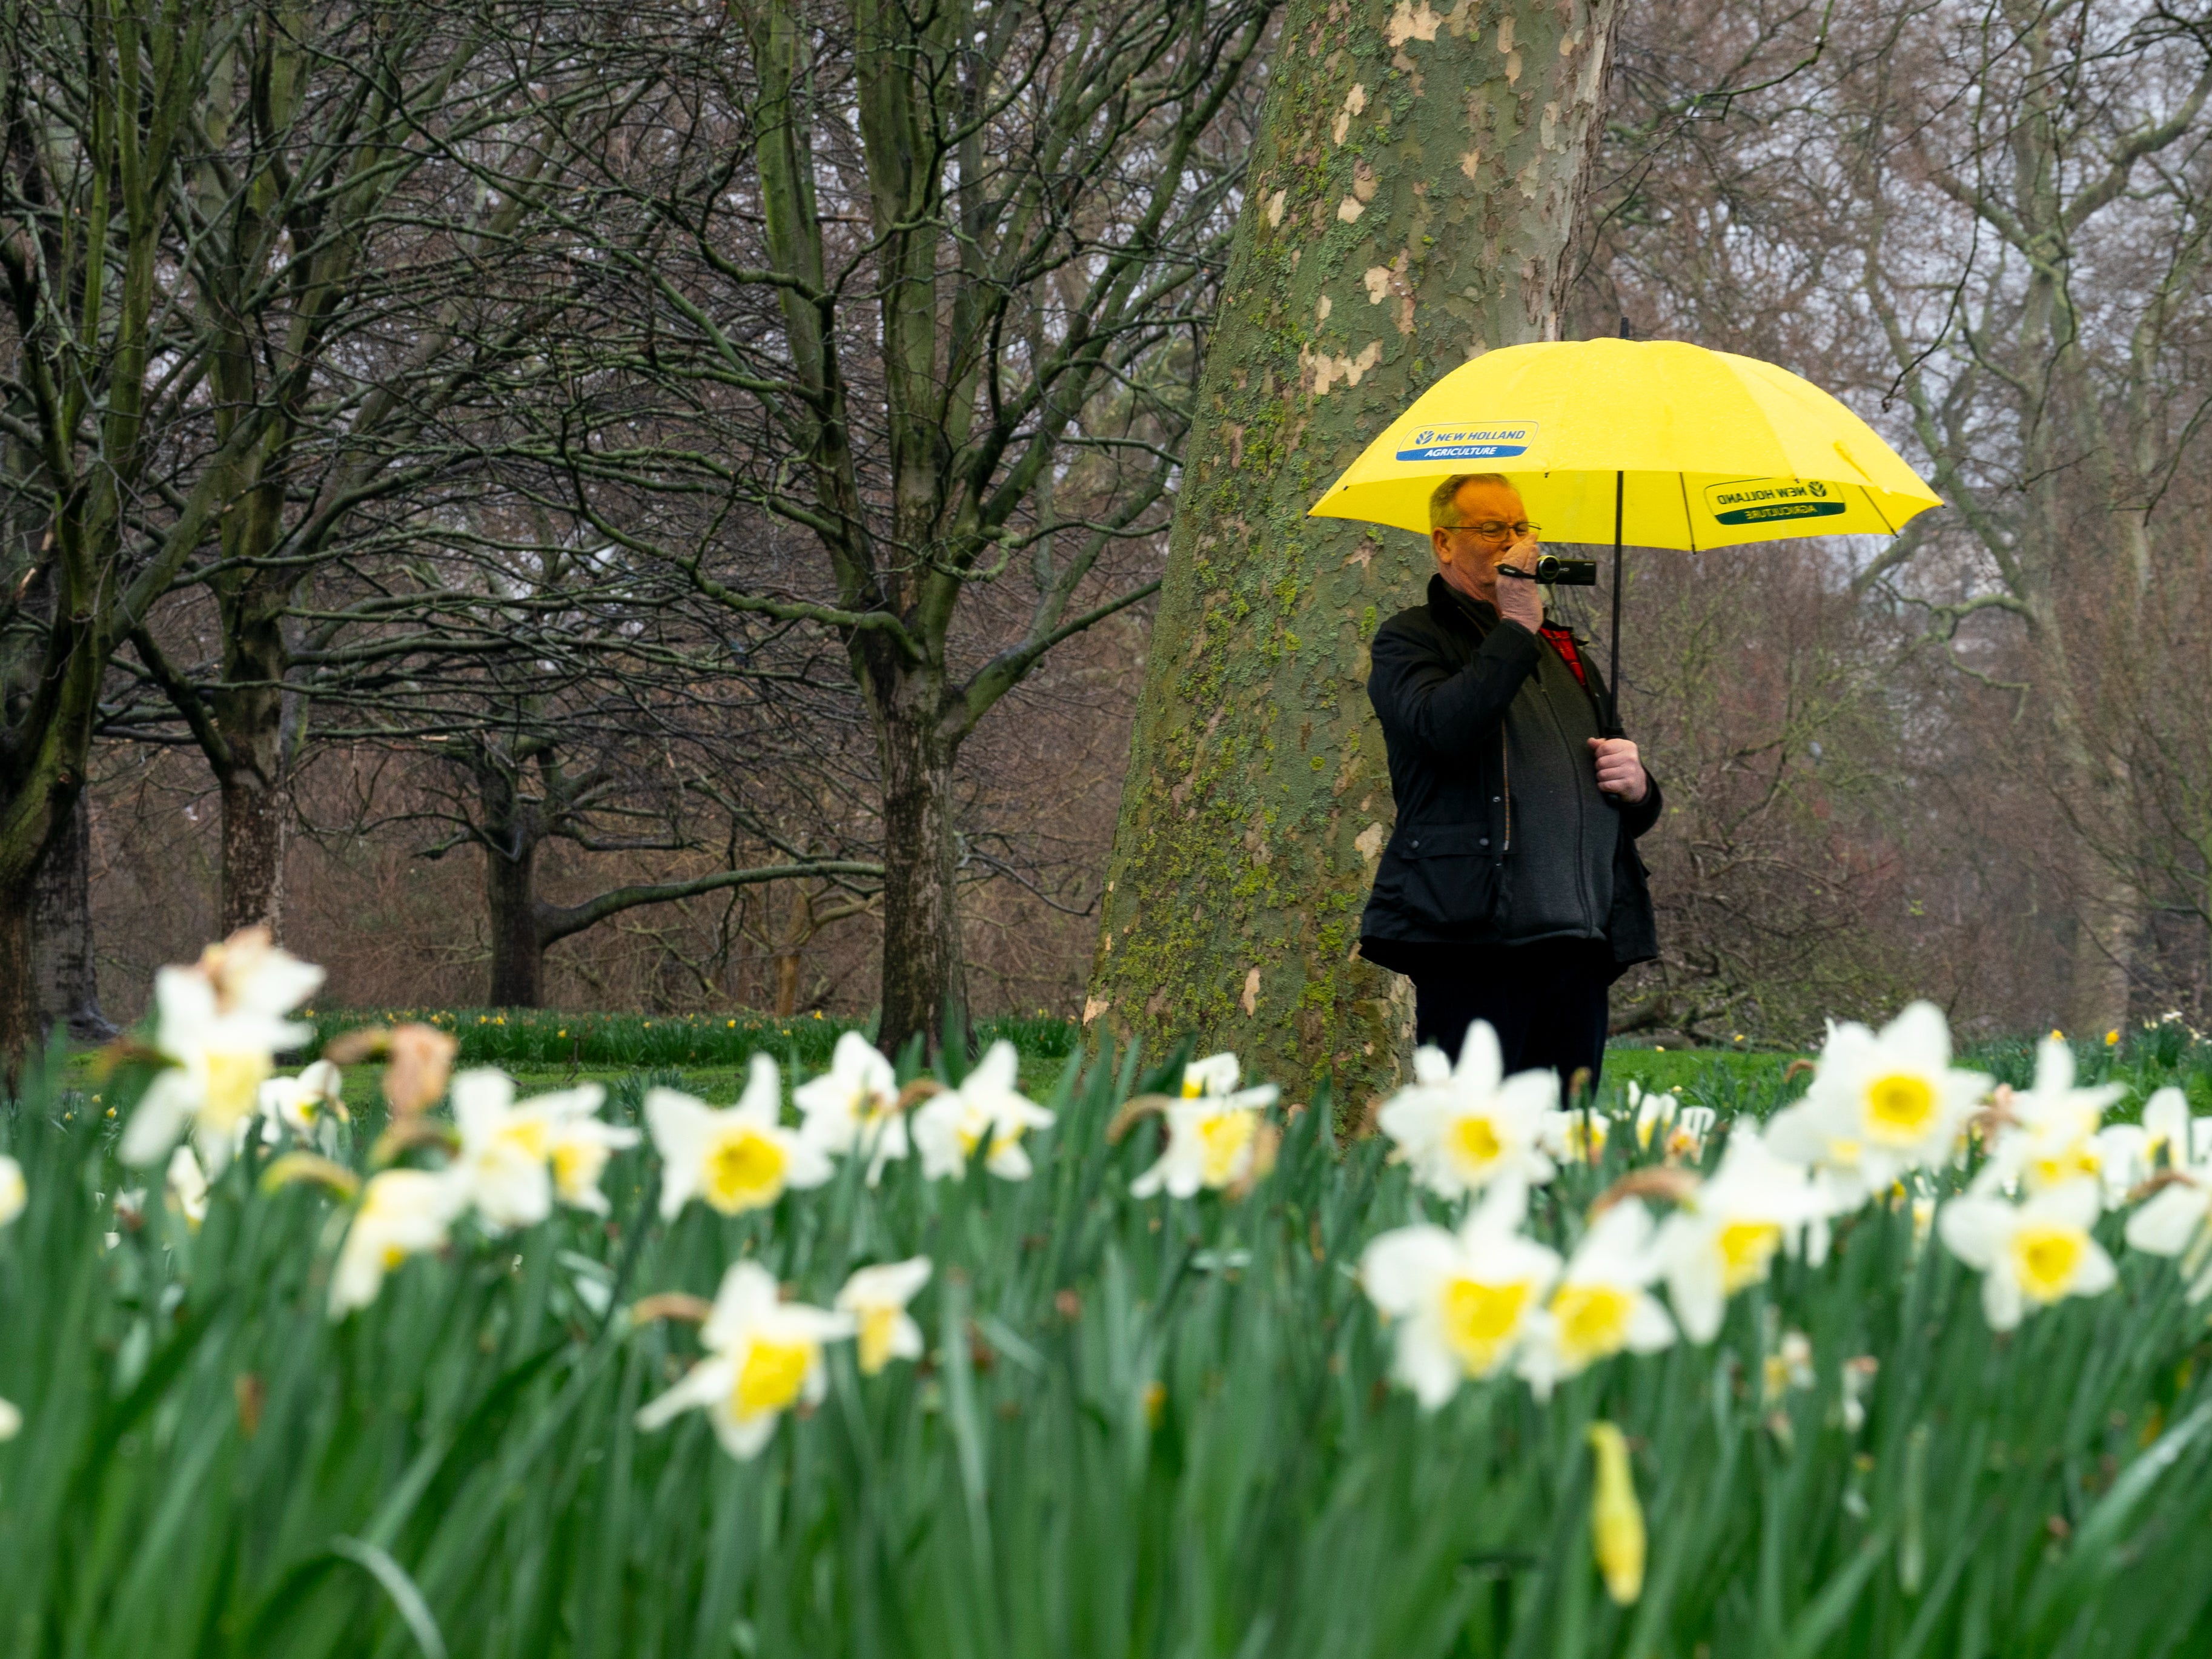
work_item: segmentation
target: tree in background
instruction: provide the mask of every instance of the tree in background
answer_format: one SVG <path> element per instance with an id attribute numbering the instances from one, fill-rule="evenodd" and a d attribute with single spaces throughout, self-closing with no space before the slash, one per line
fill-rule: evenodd
<path id="1" fill-rule="evenodd" d="M 882 830 L 882 1039 L 890 1048 L 965 1014 L 955 761 L 978 724 L 1053 648 L 1155 591 L 1144 568 L 1180 455 L 1244 157 L 1244 94 L 1272 0 L 1124 0 L 1070 9 L 1047 3 L 816 8 L 764 0 L 714 33 L 634 114 L 629 141 L 609 151 L 595 212 L 618 194 L 662 227 L 650 254 L 632 261 L 641 295 L 629 351 L 665 390 L 651 444 L 566 442 L 575 467 L 575 511 L 612 542 L 662 559 L 718 605 L 835 630 L 874 731 Z M 770 581 L 696 504 L 718 497 L 734 513 L 765 515 L 805 532 L 817 556 L 793 581 Z M 614 480 L 621 500 L 657 489 L 672 506 L 658 519 L 603 504 Z M 689 398 L 697 435 L 673 442 L 676 399 Z"/>
<path id="2" fill-rule="evenodd" d="M 1832 11 L 1724 1 L 1692 9 L 1651 8 L 1639 21 L 1591 266 L 1592 287 L 1653 328 L 1778 360 L 1846 396 L 1934 480 L 1950 503 L 1884 549 L 1783 553 L 1857 601 L 1863 707 L 1895 736 L 1869 746 L 1832 741 L 1826 777 L 1794 786 L 1888 842 L 1905 880 L 1878 934 L 1892 964 L 2014 1022 L 2110 1030 L 2140 998 L 2161 1009 L 2203 980 L 2206 933 L 2178 955 L 2160 914 L 2204 915 L 2196 848 L 2212 842 L 2193 773 L 2202 654 L 2204 383 L 2212 34 L 2171 8 L 2012 1 L 1981 10 L 1889 4 Z M 1631 668 L 1688 642 L 1635 635 Z M 1823 883 L 1863 919 L 1870 895 L 1848 880 Z M 1673 842 L 1656 842 L 1663 896 Z"/>
<path id="3" fill-rule="evenodd" d="M 1993 19 L 1899 18 L 1894 52 L 1921 76 L 1863 70 L 1840 88 L 1841 155 L 1861 210 L 1864 296 L 1887 340 L 1915 435 L 1986 563 L 1970 592 L 1923 605 L 1934 639 L 1948 644 L 1967 617 L 1998 611 L 2021 631 L 2021 688 L 2023 734 L 2073 833 L 2073 856 L 2060 881 L 2072 912 L 2070 1024 L 2097 1031 L 2124 1024 L 2148 908 L 2136 869 L 2144 839 L 2127 770 L 2140 720 L 2106 670 L 2137 658 L 2157 676 L 2202 674 L 2201 656 L 2169 657 L 2147 601 L 2163 566 L 2200 537 L 2182 514 L 2159 509 L 2212 406 L 2191 365 L 2212 339 L 2205 324 L 2212 224 L 2212 127 L 2202 119 L 2212 86 L 2212 28 L 2158 7 L 2099 7 L 2008 0 Z M 1874 573 L 1886 579 L 1916 555 L 1917 540 L 1903 538 Z"/>
<path id="4" fill-rule="evenodd" d="M 1558 335 L 1573 232 L 1598 137 L 1620 3 L 1463 3 L 1445 13 L 1422 3 L 1303 0 L 1286 13 L 1175 519 L 1170 561 L 1112 864 L 1090 1013 L 1151 1040 L 1234 1046 L 1262 1075 L 1312 1079 L 1327 1072 L 1362 1093 L 1394 1075 L 1407 1011 L 1392 1006 L 1386 975 L 1355 958 L 1358 918 L 1393 811 L 1380 734 L 1364 696 L 1368 641 L 1381 618 L 1419 598 L 1428 557 L 1413 538 L 1304 515 L 1333 476 L 1423 389 L 1481 350 Z"/>
<path id="5" fill-rule="evenodd" d="M 7 295 L 5 500 L 9 535 L 0 617 L 6 686 L 0 750 L 0 1054 L 20 1055 L 42 1035 L 31 929 L 40 865 L 82 787 L 109 657 L 149 617 L 222 514 L 232 476 L 263 441 L 280 408 L 305 392 L 304 378 L 288 369 L 259 402 L 226 413 L 220 436 L 206 428 L 207 387 L 225 336 L 214 318 L 180 315 L 173 305 L 175 238 L 204 144 L 197 123 L 203 90 L 227 58 L 240 20 L 221 6 L 144 5 L 11 8 L 0 21 L 0 289 Z"/>
<path id="6" fill-rule="evenodd" d="M 601 276 L 530 219 L 528 197 L 483 181 L 557 176 L 571 164 L 557 135 L 592 142 L 606 106 L 624 97 L 592 49 L 605 22 L 596 7 L 532 3 L 486 8 L 455 20 L 428 7 L 396 14 L 375 4 L 229 9 L 191 113 L 202 147 L 176 199 L 159 205 L 176 220 L 174 319 L 208 338 L 206 406 L 173 410 L 179 424 L 204 417 L 217 443 L 245 410 L 268 406 L 264 432 L 220 477 L 222 503 L 209 543 L 174 579 L 173 605 L 204 607 L 198 660 L 165 654 L 152 624 L 133 630 L 135 667 L 202 750 L 219 786 L 223 830 L 219 927 L 281 927 L 292 775 L 302 755 L 313 703 L 299 694 L 294 646 L 303 632 L 326 635 L 315 591 L 335 566 L 405 556 L 404 524 L 451 495 L 479 492 L 498 467 L 496 423 L 510 403 L 558 401 L 527 377 L 545 338 L 580 326 L 570 315 Z M 149 713 L 142 698 L 107 718 L 106 729 L 144 735 Z"/>
<path id="7" fill-rule="evenodd" d="M 465 845 L 481 851 L 490 1006 L 540 1006 L 547 948 L 624 912 L 753 884 L 825 879 L 871 885 L 881 866 L 853 855 L 856 813 L 810 815 L 807 851 L 773 827 L 778 807 L 800 790 L 823 799 L 822 755 L 835 749 L 848 718 L 842 661 L 800 630 L 762 617 L 732 618 L 617 549 L 598 546 L 533 498 L 529 471 L 509 464 L 499 485 L 459 503 L 437 492 L 411 525 L 413 550 L 398 557 L 389 533 L 379 558 L 346 557 L 324 571 L 319 606 L 301 612 L 291 692 L 316 714 L 319 753 L 397 752 L 410 758 L 406 783 L 381 791 L 343 830 L 430 826 L 432 860 Z M 603 883 L 574 902 L 556 902 L 540 891 L 541 854 L 551 845 L 686 868 L 681 875 Z"/>
<path id="8" fill-rule="evenodd" d="M 189 4 L 17 8 L 0 32 L 9 174 L 0 187 L 0 257 L 12 304 L 9 441 L 0 447 L 0 488 L 11 522 L 9 720 L 0 769 L 0 1049 L 20 1048 L 33 975 L 17 972 L 26 896 L 56 825 L 66 828 L 94 726 L 131 729 L 146 702 L 107 685 L 116 649 L 129 641 L 145 685 L 167 696 L 216 775 L 222 803 L 220 927 L 281 923 L 289 777 L 300 748 L 301 705 L 290 686 L 294 605 L 364 505 L 485 464 L 440 423 L 560 305 L 540 293 L 505 311 L 484 305 L 483 273 L 517 231 L 516 204 L 481 194 L 453 152 L 526 143 L 551 105 L 609 96 L 562 34 L 579 15 L 544 5 L 475 9 Z M 208 608 L 214 643 L 204 663 L 172 663 L 155 641 L 166 611 L 197 601 Z"/>

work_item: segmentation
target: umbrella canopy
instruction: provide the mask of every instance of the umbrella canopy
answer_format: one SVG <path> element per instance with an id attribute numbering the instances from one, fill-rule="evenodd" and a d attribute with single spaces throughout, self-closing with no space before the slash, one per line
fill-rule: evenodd
<path id="1" fill-rule="evenodd" d="M 1310 511 L 1310 515 L 1360 520 L 1428 534 L 1430 495 L 1446 476 L 1495 471 L 1510 479 L 1545 540 L 1614 544 L 1607 732 L 1618 735 L 1622 543 L 1691 550 L 1838 532 L 1889 534 L 1941 500 L 1874 431 L 1835 398 L 1796 375 L 1760 361 L 1679 342 L 1602 339 L 1529 343 L 1487 352 L 1443 377 L 1375 440 Z"/>
<path id="2" fill-rule="evenodd" d="M 1603 339 L 1534 343 L 1492 350 L 1445 375 L 1375 440 L 1310 510 L 1311 515 L 1369 520 L 1427 535 L 1429 495 L 1445 475 L 1494 471 L 1510 478 L 1547 541 L 1626 543 L 1692 550 L 1780 538 L 1841 533 L 1893 534 L 1911 517 L 1942 501 L 1875 433 L 1834 398 L 1789 371 L 1754 359 L 1678 342 Z"/>

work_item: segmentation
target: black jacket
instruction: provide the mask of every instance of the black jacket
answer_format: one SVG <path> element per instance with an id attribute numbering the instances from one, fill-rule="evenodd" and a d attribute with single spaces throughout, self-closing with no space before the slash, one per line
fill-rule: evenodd
<path id="1" fill-rule="evenodd" d="M 1615 972 L 1658 954 L 1646 869 L 1633 846 L 1663 810 L 1656 779 L 1641 802 L 1626 806 L 1598 789 L 1588 740 L 1601 733 L 1605 688 L 1589 651 L 1582 651 L 1587 689 L 1553 647 L 1518 623 L 1500 620 L 1492 607 L 1462 599 L 1437 575 L 1431 580 L 1427 604 L 1397 613 L 1376 631 L 1368 691 L 1383 730 L 1397 814 L 1363 919 L 1363 954 L 1389 968 L 1433 958 L 1433 953 L 1393 945 L 1521 945 L 1552 940 L 1606 940 Z"/>

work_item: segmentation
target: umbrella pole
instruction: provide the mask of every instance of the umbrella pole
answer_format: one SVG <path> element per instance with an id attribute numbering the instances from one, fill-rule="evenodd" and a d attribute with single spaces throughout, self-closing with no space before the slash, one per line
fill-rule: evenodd
<path id="1" fill-rule="evenodd" d="M 1616 471 L 1615 531 L 1612 583 L 1611 665 L 1607 684 L 1608 737 L 1625 734 L 1619 714 L 1623 570 L 1622 535 L 1625 473 Z"/>

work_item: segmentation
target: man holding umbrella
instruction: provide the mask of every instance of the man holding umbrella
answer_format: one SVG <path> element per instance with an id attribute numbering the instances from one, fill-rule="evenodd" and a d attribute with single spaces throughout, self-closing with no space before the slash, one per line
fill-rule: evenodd
<path id="1" fill-rule="evenodd" d="M 1484 352 L 1438 380 L 1368 446 L 1309 512 L 1427 533 L 1437 562 L 1426 604 L 1391 618 L 1373 640 L 1370 693 L 1385 734 L 1398 817 L 1363 920 L 1363 954 L 1414 979 L 1419 1036 L 1455 1055 L 1468 1024 L 1480 1017 L 1498 1030 L 1507 1072 L 1538 1065 L 1597 1074 L 1606 1032 L 1607 987 L 1626 966 L 1658 953 L 1645 871 L 1632 843 L 1661 816 L 1661 798 L 1617 716 L 1625 544 L 1699 550 L 1809 536 L 1887 536 L 1941 500 L 1867 424 L 1820 388 L 1774 365 L 1677 341 L 1534 342 Z M 1610 687 L 1574 635 L 1544 624 L 1532 510 L 1560 541 L 1613 544 Z M 1595 565 L 1577 561 L 1557 578 L 1594 585 Z"/>
<path id="2" fill-rule="evenodd" d="M 1414 981 L 1418 1040 L 1456 1057 L 1471 1022 L 1486 1019 L 1498 1032 L 1506 1073 L 1549 1066 L 1566 1083 L 1584 1069 L 1595 1087 L 1608 1028 L 1608 988 L 1627 967 L 1656 955 L 1656 924 L 1644 866 L 1633 844 L 1660 817 L 1662 796 L 1632 742 L 1609 732 L 1611 703 L 1588 652 L 1568 629 L 1547 623 L 1536 570 L 1539 527 L 1528 523 L 1520 493 L 1501 474 L 1447 476 L 1431 494 L 1428 514 L 1437 566 L 1425 604 L 1401 612 L 1382 625 L 1373 641 L 1368 691 L 1383 731 L 1398 816 L 1363 918 L 1362 954 Z"/>

